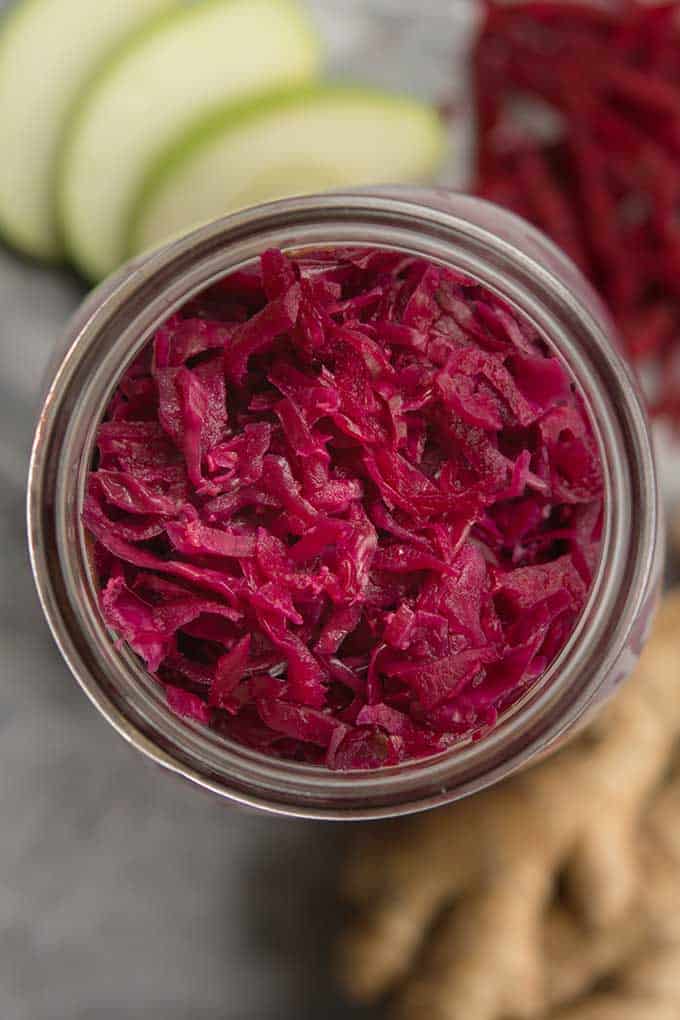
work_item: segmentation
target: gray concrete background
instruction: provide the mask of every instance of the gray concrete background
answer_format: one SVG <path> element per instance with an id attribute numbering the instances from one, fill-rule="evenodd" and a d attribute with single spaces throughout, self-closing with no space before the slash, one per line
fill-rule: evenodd
<path id="1" fill-rule="evenodd" d="M 94 712 L 62 664 L 43 621 L 28 569 L 24 529 L 24 487 L 33 418 L 43 371 L 56 338 L 85 291 L 70 275 L 29 265 L 0 247 L 0 860 L 0 1020 L 375 1020 L 380 1012 L 353 1010 L 340 999 L 329 974 L 329 951 L 341 914 L 334 887 L 347 830 L 338 826 L 275 820 L 233 810 L 154 768 L 130 749 Z M 472 0 L 311 0 L 337 74 L 435 97 L 450 90 L 458 50 L 464 48 Z M 457 132 L 454 158 L 444 179 L 454 184 L 464 172 L 467 134 Z"/>

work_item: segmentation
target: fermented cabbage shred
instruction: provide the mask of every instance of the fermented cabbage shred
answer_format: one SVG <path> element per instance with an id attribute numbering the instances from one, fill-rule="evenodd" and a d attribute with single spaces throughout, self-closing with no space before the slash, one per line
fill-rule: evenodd
<path id="1" fill-rule="evenodd" d="M 288 254 L 267 250 L 256 266 L 234 272 L 194 299 L 164 324 L 123 375 L 100 428 L 83 511 L 100 585 L 101 610 L 110 629 L 139 656 L 164 690 L 170 710 L 265 754 L 340 770 L 373 769 L 439 753 L 467 739 L 481 739 L 545 671 L 572 635 L 597 566 L 602 525 L 603 477 L 598 448 L 582 397 L 562 363 L 530 323 L 501 298 L 460 272 L 403 253 L 376 249 L 326 249 Z"/>

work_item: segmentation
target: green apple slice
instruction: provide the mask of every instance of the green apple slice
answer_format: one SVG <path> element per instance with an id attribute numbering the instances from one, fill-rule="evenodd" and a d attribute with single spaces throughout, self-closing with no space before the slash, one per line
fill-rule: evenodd
<path id="1" fill-rule="evenodd" d="M 361 88 L 335 86 L 308 86 L 265 96 L 238 107 L 228 107 L 213 112 L 175 140 L 171 148 L 161 155 L 144 184 L 131 219 L 129 255 L 145 251 L 208 221 L 260 202 L 320 191 L 381 183 L 408 183 L 426 179 L 436 169 L 444 148 L 444 131 L 434 109 L 410 99 Z"/>
<path id="2" fill-rule="evenodd" d="M 10 242 L 27 254 L 47 260 L 58 258 L 61 253 L 53 200 L 54 179 L 60 137 L 70 108 L 80 89 L 111 48 L 152 15 L 176 6 L 179 0 L 22 0 L 3 19 L 0 35 L 0 230 Z"/>
<path id="3" fill-rule="evenodd" d="M 98 280 L 121 263 L 125 253 L 125 227 L 129 220 L 131 204 L 149 166 L 173 136 L 218 102 L 239 100 L 262 89 L 308 80 L 316 73 L 320 60 L 319 45 L 308 20 L 295 0 L 202 0 L 147 26 L 123 46 L 98 77 L 76 113 L 64 146 L 58 197 L 60 216 L 69 253 L 84 274 Z"/>

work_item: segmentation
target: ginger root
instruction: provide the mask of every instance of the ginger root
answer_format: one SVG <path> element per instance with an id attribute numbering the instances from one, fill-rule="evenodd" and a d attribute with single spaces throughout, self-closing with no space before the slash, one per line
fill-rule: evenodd
<path id="1" fill-rule="evenodd" d="M 338 958 L 339 978 L 348 995 L 359 1001 L 372 1001 L 390 992 L 393 1016 L 405 1020 L 677 1020 L 680 1015 L 680 768 L 671 768 L 680 735 L 680 588 L 665 599 L 633 679 L 591 727 L 556 756 L 486 792 L 439 811 L 361 829 L 348 861 L 344 889 L 358 916 L 340 942 Z"/>

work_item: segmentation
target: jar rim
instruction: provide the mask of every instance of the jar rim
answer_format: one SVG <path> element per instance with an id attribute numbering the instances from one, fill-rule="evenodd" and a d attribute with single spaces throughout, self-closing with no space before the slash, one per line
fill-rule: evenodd
<path id="1" fill-rule="evenodd" d="M 624 652 L 636 619 L 652 588 L 659 555 L 659 501 L 650 440 L 644 409 L 626 364 L 610 344 L 598 319 L 608 322 L 599 301 L 592 295 L 596 315 L 575 299 L 564 279 L 584 284 L 574 267 L 547 239 L 513 215 L 479 199 L 447 192 L 379 189 L 284 200 L 247 210 L 206 226 L 125 267 L 93 292 L 67 330 L 69 347 L 42 406 L 32 450 L 28 490 L 28 528 L 31 562 L 45 615 L 64 658 L 88 696 L 119 733 L 157 763 L 228 799 L 277 814 L 328 819 L 371 818 L 408 813 L 447 802 L 489 785 L 553 744 L 598 697 L 603 683 Z M 167 316 L 218 278 L 248 262 L 269 247 L 298 248 L 310 245 L 396 248 L 464 270 L 514 304 L 557 349 L 586 396 L 606 469 L 605 525 L 600 563 L 584 610 L 564 649 L 522 700 L 484 738 L 427 758 L 368 772 L 342 772 L 266 757 L 172 714 L 163 701 L 162 691 L 128 649 L 117 649 L 100 615 L 79 512 L 96 429 L 123 369 Z M 532 256 L 500 235 L 519 228 Z M 560 266 L 559 277 L 545 263 Z"/>

